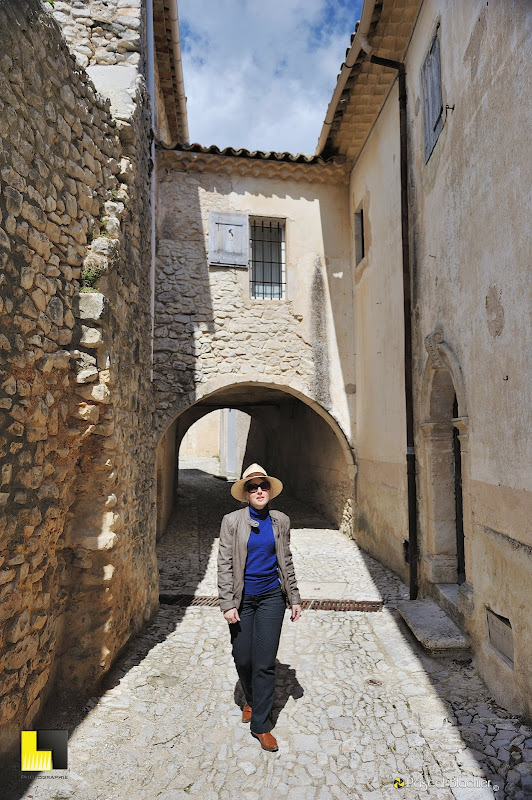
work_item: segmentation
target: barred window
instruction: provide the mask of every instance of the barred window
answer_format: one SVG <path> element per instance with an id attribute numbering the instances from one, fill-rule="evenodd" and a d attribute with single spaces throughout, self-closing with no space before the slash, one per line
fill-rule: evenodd
<path id="1" fill-rule="evenodd" d="M 250 291 L 252 299 L 284 299 L 286 283 L 285 268 L 285 251 L 284 222 L 279 220 L 253 219 L 250 222 Z"/>

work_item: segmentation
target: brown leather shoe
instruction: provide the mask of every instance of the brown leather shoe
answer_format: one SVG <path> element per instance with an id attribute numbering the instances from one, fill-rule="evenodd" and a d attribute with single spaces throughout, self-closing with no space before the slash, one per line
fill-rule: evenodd
<path id="1" fill-rule="evenodd" d="M 262 749 L 267 751 L 274 752 L 278 750 L 278 746 L 276 740 L 272 734 L 268 732 L 260 734 L 255 733 L 251 732 L 254 737 L 258 739 L 261 745 Z"/>
<path id="2" fill-rule="evenodd" d="M 246 704 L 243 709 L 242 712 L 242 722 L 245 723 L 249 723 L 251 719 L 252 713 L 252 707 L 248 704 Z"/>

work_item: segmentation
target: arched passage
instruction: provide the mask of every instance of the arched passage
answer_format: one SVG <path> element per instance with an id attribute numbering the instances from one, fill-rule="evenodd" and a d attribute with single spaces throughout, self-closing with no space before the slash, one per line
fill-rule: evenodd
<path id="1" fill-rule="evenodd" d="M 177 462 L 180 443 L 188 430 L 195 422 L 216 409 L 231 408 L 246 412 L 251 419 L 243 466 L 256 461 L 281 478 L 288 493 L 306 502 L 321 513 L 337 527 L 352 535 L 352 515 L 356 467 L 352 450 L 346 436 L 335 419 L 315 401 L 304 397 L 297 389 L 245 380 L 241 380 L 204 391 L 202 396 L 178 410 L 160 438 L 157 448 L 157 497 L 159 533 L 163 531 L 174 504 L 177 481 Z"/>

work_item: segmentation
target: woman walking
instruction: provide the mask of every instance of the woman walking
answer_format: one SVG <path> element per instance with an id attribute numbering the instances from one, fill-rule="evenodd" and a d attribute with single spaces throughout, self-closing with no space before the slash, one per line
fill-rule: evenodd
<path id="1" fill-rule="evenodd" d="M 275 663 L 286 605 L 291 606 L 291 621 L 297 621 L 302 613 L 290 547 L 290 519 L 281 512 L 269 509 L 269 501 L 281 493 L 283 486 L 281 481 L 268 475 L 259 464 L 251 464 L 231 489 L 232 497 L 249 505 L 223 517 L 220 534 L 218 561 L 218 585 L 220 606 L 230 630 L 233 656 L 246 701 L 242 714 L 242 722 L 249 722 L 252 735 L 259 740 L 263 750 L 278 751 L 277 743 L 270 731 L 272 726 L 269 718 L 273 703 L 275 679 Z"/>

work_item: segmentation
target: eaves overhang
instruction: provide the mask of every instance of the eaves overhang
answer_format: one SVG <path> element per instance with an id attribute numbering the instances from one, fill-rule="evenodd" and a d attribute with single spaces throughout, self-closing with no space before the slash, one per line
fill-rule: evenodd
<path id="1" fill-rule="evenodd" d="M 357 46 L 357 30 L 352 37 L 351 46 L 346 52 L 346 58 L 338 78 L 335 103 L 329 106 L 327 128 L 323 130 L 317 153 L 325 158 L 341 154 L 352 165 L 357 159 L 396 79 L 397 71 L 371 62 L 371 55 L 403 63 L 423 0 L 365 0 L 364 6 L 371 4 L 371 17 L 367 34 Z M 349 54 L 354 51 L 357 55 L 349 61 Z M 346 80 L 346 63 L 349 67 Z"/>
<path id="2" fill-rule="evenodd" d="M 329 158 L 299 154 L 253 151 L 228 147 L 220 150 L 217 146 L 204 147 L 198 144 L 186 145 L 178 145 L 172 148 L 159 144 L 157 148 L 157 162 L 159 167 L 183 171 L 222 172 L 228 174 L 232 174 L 338 184 L 345 184 L 348 179 L 348 171 L 346 159 L 340 155 Z"/>
<path id="3" fill-rule="evenodd" d="M 161 92 L 171 140 L 175 141 L 188 141 L 189 136 L 185 94 L 181 60 L 181 51 L 177 10 L 177 0 L 153 0 L 153 29 L 155 57 Z"/>

